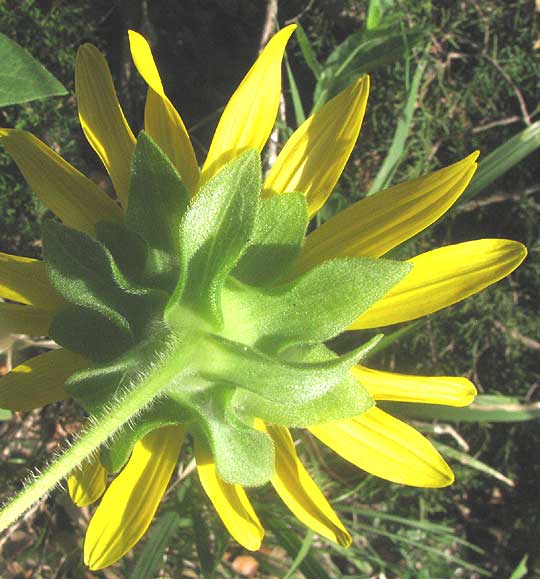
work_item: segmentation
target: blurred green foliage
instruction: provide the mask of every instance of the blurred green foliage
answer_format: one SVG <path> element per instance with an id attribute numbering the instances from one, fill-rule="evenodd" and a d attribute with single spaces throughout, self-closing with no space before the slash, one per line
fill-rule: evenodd
<path id="1" fill-rule="evenodd" d="M 46 10 L 33 0 L 13 1 L 0 2 L 0 31 L 24 47 L 71 91 L 73 90 L 73 69 L 75 53 L 82 39 L 92 34 L 96 26 L 99 15 L 92 12 L 92 2 L 64 3 L 59 7 Z M 23 129 L 33 132 L 82 170 L 88 169 L 78 144 L 80 134 L 74 98 L 69 96 L 32 102 L 0 109 L 0 122 L 2 126 Z M 1 225 L 0 250 L 30 256 L 39 255 L 40 251 L 35 241 L 40 237 L 39 220 L 45 210 L 33 195 L 7 154 L 1 149 L 0 154 L 0 221 Z"/>

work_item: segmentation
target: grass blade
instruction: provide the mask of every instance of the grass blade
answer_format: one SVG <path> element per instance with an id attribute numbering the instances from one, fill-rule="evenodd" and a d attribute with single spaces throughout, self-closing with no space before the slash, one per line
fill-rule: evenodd
<path id="1" fill-rule="evenodd" d="M 290 66 L 288 57 L 285 54 L 285 62 L 287 74 L 295 118 L 296 126 L 297 127 L 304 122 L 305 118 L 305 114 L 301 99 L 296 81 L 294 75 Z"/>
<path id="2" fill-rule="evenodd" d="M 520 403 L 518 398 L 495 395 L 479 395 L 469 407 L 459 408 L 439 405 L 385 402 L 380 404 L 390 412 L 399 416 L 423 420 L 436 420 L 456 422 L 521 422 L 540 418 L 540 403 Z"/>
<path id="3" fill-rule="evenodd" d="M 367 195 L 371 195 L 387 186 L 402 160 L 405 150 L 405 144 L 409 134 L 415 109 L 422 76 L 427 64 L 427 60 L 422 58 L 416 68 L 411 84 L 406 104 L 398 121 L 391 145 L 381 167 L 378 172 Z"/>
<path id="4" fill-rule="evenodd" d="M 504 483 L 511 487 L 515 487 L 515 483 L 510 479 L 492 467 L 464 452 L 444 444 L 434 441 L 434 446 L 444 455 L 458 460 L 461 464 L 476 470 L 494 478 L 499 481 Z"/>
<path id="5" fill-rule="evenodd" d="M 319 63 L 312 45 L 307 36 L 302 26 L 297 21 L 296 37 L 306 64 L 309 67 L 316 79 L 320 78 L 322 70 L 321 64 Z"/>
<path id="6" fill-rule="evenodd" d="M 165 550 L 168 546 L 172 537 L 178 526 L 178 517 L 177 513 L 173 511 L 169 511 L 161 516 L 150 536 L 139 555 L 132 576 L 133 579 L 151 579 L 156 576 Z"/>
<path id="7" fill-rule="evenodd" d="M 469 201 L 475 197 L 494 181 L 504 174 L 530 154 L 539 148 L 540 144 L 540 122 L 539 120 L 509 139 L 479 162 L 478 169 L 470 184 L 465 192 L 461 197 L 460 202 L 464 202 Z"/>
<path id="8" fill-rule="evenodd" d="M 528 573 L 527 564 L 528 555 L 525 555 L 521 560 L 518 565 L 513 572 L 509 579 L 523 579 L 527 574 Z"/>
<path id="9" fill-rule="evenodd" d="M 308 579 L 329 579 L 329 574 L 310 550 L 304 555 L 302 549 L 309 534 L 302 543 L 296 533 L 284 526 L 282 519 L 275 519 L 269 515 L 264 518 L 264 526 L 270 529 L 275 536 L 278 542 L 287 552 L 295 563 L 301 553 L 302 557 L 298 564 L 299 569 Z M 310 541 L 309 546 L 312 546 Z"/>
<path id="10" fill-rule="evenodd" d="M 310 551 L 313 539 L 313 532 L 310 530 L 308 530 L 300 548 L 288 571 L 282 579 L 291 579 L 296 571 L 300 566 Z"/>
<path id="11" fill-rule="evenodd" d="M 363 74 L 371 72 L 382 66 L 396 61 L 404 57 L 409 51 L 411 47 L 416 45 L 424 36 L 424 32 L 416 29 L 404 33 L 400 30 L 385 30 L 369 32 L 363 30 L 352 34 L 331 53 L 325 63 L 315 88 L 313 99 L 314 105 L 313 110 L 317 109 L 347 86 L 356 78 Z"/>

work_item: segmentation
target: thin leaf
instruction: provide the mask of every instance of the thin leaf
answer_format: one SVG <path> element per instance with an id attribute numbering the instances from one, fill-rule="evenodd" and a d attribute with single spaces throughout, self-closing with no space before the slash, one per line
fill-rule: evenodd
<path id="1" fill-rule="evenodd" d="M 313 532 L 310 530 L 308 530 L 299 550 L 287 573 L 282 579 L 291 579 L 296 571 L 301 565 L 308 555 L 312 545 L 313 541 Z"/>
<path id="2" fill-rule="evenodd" d="M 494 181 L 500 177 L 526 157 L 538 149 L 540 145 L 540 122 L 539 120 L 509 139 L 479 162 L 478 169 L 466 191 L 461 197 L 460 202 L 464 202 L 469 201 L 475 197 Z"/>
<path id="3" fill-rule="evenodd" d="M 412 122 L 413 117 L 417 102 L 418 93 L 422 76 L 427 64 L 427 60 L 422 58 L 416 68 L 410 88 L 406 104 L 398 121 L 391 145 L 381 167 L 378 172 L 367 195 L 371 195 L 384 188 L 390 183 L 392 177 L 402 160 L 405 149 L 405 144 L 408 137 Z"/>
<path id="4" fill-rule="evenodd" d="M 316 79 L 319 79 L 322 71 L 322 66 L 318 61 L 314 50 L 302 26 L 297 21 L 296 37 L 306 63 L 314 75 Z"/>
<path id="5" fill-rule="evenodd" d="M 424 420 L 434 420 L 464 422 L 521 422 L 540 418 L 540 403 L 520 403 L 518 398 L 495 395 L 479 395 L 474 403 L 464 408 L 458 408 L 427 404 L 381 403 L 389 412 L 405 417 Z"/>
<path id="6" fill-rule="evenodd" d="M 173 536 L 178 526 L 179 518 L 177 512 L 171 511 L 162 515 L 155 526 L 138 557 L 135 567 L 131 576 L 134 579 L 151 579 L 157 575 L 164 552 L 170 543 Z"/>
<path id="7" fill-rule="evenodd" d="M 295 122 L 297 127 L 304 122 L 306 117 L 296 81 L 294 76 L 287 56 L 285 56 L 285 62 L 287 74 L 289 85 L 293 106 L 295 117 Z"/>
<path id="8" fill-rule="evenodd" d="M 195 544 L 199 561 L 201 568 L 201 574 L 203 578 L 208 577 L 212 574 L 216 564 L 210 546 L 210 531 L 206 522 L 201 512 L 200 504 L 192 503 L 191 514 L 192 512 L 193 525 L 193 529 L 195 540 Z"/>
<path id="9" fill-rule="evenodd" d="M 21 103 L 53 96 L 59 96 L 69 94 L 62 84 L 23 48 L 0 32 L 0 106 L 4 106 Z"/>
<path id="10" fill-rule="evenodd" d="M 415 331 L 420 327 L 424 325 L 425 321 L 426 320 L 422 319 L 417 321 L 411 322 L 390 333 L 385 335 L 380 341 L 369 353 L 366 358 L 371 358 L 385 350 L 399 340 Z"/>
<path id="11" fill-rule="evenodd" d="M 527 574 L 528 573 L 527 564 L 528 555 L 525 555 L 521 560 L 518 565 L 515 569 L 510 577 L 510 579 L 520 579 L 524 578 Z"/>
<path id="12" fill-rule="evenodd" d="M 494 478 L 506 484 L 511 487 L 515 487 L 515 483 L 510 479 L 492 467 L 473 457 L 466 453 L 444 444 L 435 441 L 434 444 L 437 449 L 444 455 L 458 460 L 462 465 L 467 466 Z"/>
<path id="13" fill-rule="evenodd" d="M 372 72 L 382 66 L 400 59 L 415 45 L 424 37 L 424 32 L 414 29 L 405 33 L 400 30 L 380 30 L 369 32 L 363 30 L 352 34 L 332 52 L 326 61 L 320 77 L 316 85 L 313 99 L 315 111 L 355 79 L 363 74 Z"/>
<path id="14" fill-rule="evenodd" d="M 478 567 L 460 558 L 452 556 L 445 551 L 441 551 L 439 548 L 429 546 L 415 539 L 410 539 L 397 534 L 378 529 L 375 528 L 369 525 L 364 525 L 357 523 L 354 528 L 387 537 L 395 542 L 402 543 L 413 546 L 420 550 L 427 552 L 464 567 L 484 576 L 491 576 L 490 572 L 480 567 Z"/>
<path id="15" fill-rule="evenodd" d="M 285 527 L 282 519 L 275 519 L 267 515 L 263 522 L 265 527 L 270 529 L 276 537 L 278 542 L 287 552 L 291 558 L 296 559 L 301 551 L 303 545 L 296 533 Z M 310 579 L 328 579 L 329 575 L 327 570 L 321 564 L 314 554 L 308 551 L 308 552 L 299 564 L 299 569 L 304 575 Z M 339 578 L 341 575 L 336 574 Z"/>

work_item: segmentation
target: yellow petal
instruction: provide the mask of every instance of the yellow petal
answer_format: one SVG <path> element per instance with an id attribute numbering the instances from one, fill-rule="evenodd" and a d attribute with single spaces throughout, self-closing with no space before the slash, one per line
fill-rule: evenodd
<path id="1" fill-rule="evenodd" d="M 526 256 L 527 250 L 521 243 L 502 239 L 481 239 L 440 248 L 421 254 L 408 261 L 414 266 L 410 273 L 382 298 L 352 324 L 348 329 L 358 329 L 378 327 L 415 319 L 447 307 L 476 293 L 501 279 L 516 269 Z"/>
<path id="2" fill-rule="evenodd" d="M 54 311 L 61 307 L 65 302 L 49 282 L 44 262 L 29 258 L 0 253 L 0 297 Z"/>
<path id="3" fill-rule="evenodd" d="M 64 384 L 67 378 L 76 371 L 90 366 L 90 362 L 81 356 L 63 349 L 58 349 L 36 356 L 17 366 L 10 372 L 0 379 L 0 407 L 20 411 L 31 410 L 69 397 L 64 388 Z"/>
<path id="4" fill-rule="evenodd" d="M 195 154 L 188 133 L 181 117 L 166 95 L 149 45 L 145 38 L 137 32 L 130 30 L 129 35 L 130 47 L 133 60 L 137 69 L 149 86 L 145 110 L 145 130 L 170 159 L 177 169 L 188 191 L 192 194 L 196 192 L 199 176 L 199 170 Z"/>
<path id="5" fill-rule="evenodd" d="M 107 481 L 107 472 L 97 457 L 85 460 L 82 464 L 68 479 L 68 490 L 71 498 L 76 505 L 80 507 L 88 506 L 98 500 L 105 490 Z"/>
<path id="6" fill-rule="evenodd" d="M 110 71 L 105 58 L 96 47 L 90 44 L 83 44 L 77 52 L 75 72 L 75 88 L 77 99 L 80 123 L 88 141 L 100 158 L 109 174 L 117 194 L 123 205 L 127 206 L 131 156 L 135 143 L 135 138 L 128 124 L 117 98 Z"/>
<path id="7" fill-rule="evenodd" d="M 468 379 L 461 377 L 451 377 L 443 376 L 429 377 L 394 373 L 375 370 L 361 366 L 352 367 L 352 372 L 375 400 L 384 400 L 415 403 L 440 404 L 460 407 L 469 405 L 474 399 L 477 393 L 475 386 Z"/>
<path id="8" fill-rule="evenodd" d="M 305 243 L 295 265 L 295 273 L 306 271 L 321 262 L 336 257 L 379 257 L 429 226 L 448 210 L 466 188 L 476 169 L 477 151 L 459 162 L 423 177 L 399 184 L 355 203 L 330 219 L 307 236 Z"/>
<path id="9" fill-rule="evenodd" d="M 248 148 L 262 150 L 272 130 L 278 110 L 281 91 L 281 65 L 286 45 L 297 25 L 289 25 L 277 33 L 268 43 L 227 104 L 218 124 L 202 171 L 201 186 L 216 174 L 222 166 Z"/>
<path id="10" fill-rule="evenodd" d="M 96 185 L 41 141 L 28 132 L 20 130 L 0 129 L 0 139 L 16 163 L 27 182 L 43 203 L 67 225 L 93 235 L 95 223 L 102 220 L 117 221 L 121 220 L 121 213 L 117 205 Z"/>
<path id="11" fill-rule="evenodd" d="M 264 190 L 265 195 L 295 191 L 303 193 L 307 198 L 310 216 L 314 215 L 325 202 L 338 180 L 347 162 L 357 140 L 366 108 L 369 91 L 369 76 L 364 76 L 333 98 L 304 122 L 292 135 L 278 156 L 265 181 Z"/>
<path id="12" fill-rule="evenodd" d="M 450 468 L 428 440 L 413 428 L 375 407 L 353 419 L 312 427 L 308 429 L 320 440 L 341 456 L 356 466 L 374 475 L 397 483 L 421 487 L 442 487 L 451 484 L 455 480 Z"/>
<path id="13" fill-rule="evenodd" d="M 195 455 L 199 477 L 203 488 L 231 536 L 241 545 L 247 549 L 254 551 L 259 549 L 264 535 L 264 530 L 243 488 L 237 484 L 230 484 L 223 481 L 219 475 L 211 454 L 204 444 L 195 440 Z"/>
<path id="14" fill-rule="evenodd" d="M 112 482 L 90 522 L 86 535 L 84 547 L 84 560 L 91 570 L 98 570 L 114 563 L 128 552 L 142 537 L 151 523 L 174 470 L 184 437 L 184 429 L 179 426 L 167 426 L 151 432 L 141 439 L 135 446 L 130 459 L 120 474 Z"/>
<path id="15" fill-rule="evenodd" d="M 27 305 L 20 305 L 0 302 L 0 338 L 10 334 L 27 334 L 35 336 L 43 336 L 47 335 L 54 314 L 50 311 Z"/>
<path id="16" fill-rule="evenodd" d="M 275 445 L 275 474 L 271 482 L 279 496 L 296 517 L 307 526 L 320 535 L 343 546 L 350 546 L 352 539 L 319 488 L 311 477 L 298 458 L 292 438 L 288 430 L 283 427 L 266 425 L 263 429 L 270 435 Z"/>

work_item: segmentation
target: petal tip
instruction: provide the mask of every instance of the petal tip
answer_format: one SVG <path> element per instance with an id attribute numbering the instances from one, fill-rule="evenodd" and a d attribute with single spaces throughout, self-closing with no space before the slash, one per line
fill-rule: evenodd
<path id="1" fill-rule="evenodd" d="M 352 537 L 348 531 L 344 529 L 337 537 L 337 541 L 339 545 L 345 548 L 350 548 L 352 544 Z"/>

